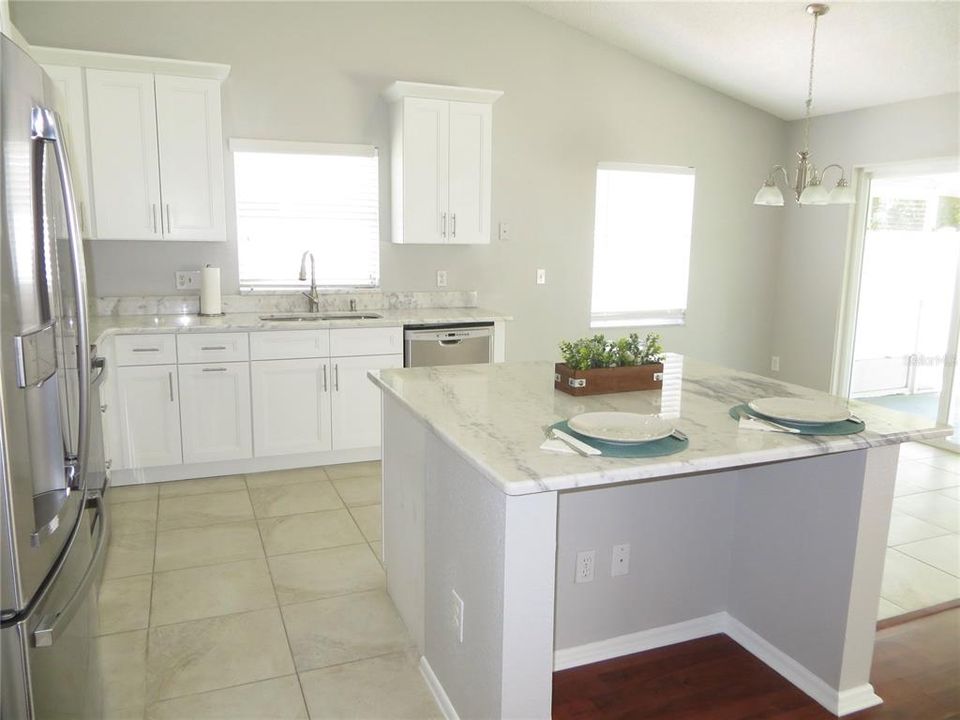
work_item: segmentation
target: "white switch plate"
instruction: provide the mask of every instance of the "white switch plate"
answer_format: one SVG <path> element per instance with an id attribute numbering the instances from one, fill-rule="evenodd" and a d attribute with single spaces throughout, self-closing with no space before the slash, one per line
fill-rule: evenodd
<path id="1" fill-rule="evenodd" d="M 536 279 L 537 285 L 544 285 L 546 282 L 546 269 L 537 269 Z"/>
<path id="2" fill-rule="evenodd" d="M 779 372 L 780 368 L 780 356 L 771 356 L 771 371 L 775 372 Z"/>
<path id="3" fill-rule="evenodd" d="M 178 271 L 175 273 L 176 283 L 176 289 L 183 290 L 195 289 L 199 290 L 201 282 L 200 278 L 201 274 L 199 270 L 195 271 Z"/>
<path id="4" fill-rule="evenodd" d="M 456 630 L 459 644 L 463 642 L 464 605 L 462 599 L 455 590 L 451 590 L 452 596 L 452 618 L 455 630 Z"/>
<path id="5" fill-rule="evenodd" d="M 630 544 L 613 545 L 611 567 L 611 576 L 617 576 L 629 574 L 630 549 Z"/>
<path id="6" fill-rule="evenodd" d="M 499 241 L 507 241 L 511 240 L 510 227 L 508 222 L 503 221 L 499 223 Z"/>
<path id="7" fill-rule="evenodd" d="M 577 557 L 576 568 L 575 583 L 588 583 L 594 580 L 595 557 L 596 553 L 595 550 L 577 552 Z"/>
<path id="8" fill-rule="evenodd" d="M 447 271 L 443 270 L 438 270 L 436 276 L 436 284 L 438 288 L 447 287 Z"/>

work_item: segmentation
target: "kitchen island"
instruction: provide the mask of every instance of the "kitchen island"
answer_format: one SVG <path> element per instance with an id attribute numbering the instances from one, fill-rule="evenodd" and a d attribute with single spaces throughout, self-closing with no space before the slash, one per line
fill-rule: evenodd
<path id="1" fill-rule="evenodd" d="M 836 715 L 843 715 L 881 702 L 869 682 L 878 599 L 900 442 L 943 436 L 949 432 L 922 419 L 855 402 L 851 409 L 867 423 L 862 434 L 826 437 L 740 430 L 728 408 L 761 396 L 824 397 L 816 391 L 678 356 L 667 357 L 663 390 L 575 398 L 553 390 L 553 365 L 545 362 L 384 370 L 369 376 L 383 390 L 383 473 L 384 551 L 388 590 L 419 647 L 423 672 L 448 718 L 550 718 L 552 671 L 724 631 Z M 594 410 L 618 410 L 671 416 L 691 440 L 683 452 L 665 457 L 627 459 L 560 454 L 541 450 L 545 425 Z M 574 583 L 577 553 L 595 550 L 593 582 Z M 611 548 L 628 543 L 632 552 L 626 574 L 612 574 Z"/>

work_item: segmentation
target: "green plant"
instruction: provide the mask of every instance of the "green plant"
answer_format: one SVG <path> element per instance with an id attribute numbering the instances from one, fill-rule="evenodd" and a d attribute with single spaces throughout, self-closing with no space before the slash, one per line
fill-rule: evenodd
<path id="1" fill-rule="evenodd" d="M 648 333 L 642 341 L 637 333 L 631 333 L 628 337 L 613 341 L 608 340 L 601 334 L 572 341 L 562 341 L 559 345 L 563 361 L 569 367 L 575 370 L 586 370 L 598 368 L 643 365 L 661 362 L 663 350 L 660 335 L 656 333 Z"/>

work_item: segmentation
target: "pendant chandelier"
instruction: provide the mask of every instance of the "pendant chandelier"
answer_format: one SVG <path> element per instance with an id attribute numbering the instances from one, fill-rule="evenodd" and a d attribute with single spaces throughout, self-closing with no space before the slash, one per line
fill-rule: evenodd
<path id="1" fill-rule="evenodd" d="M 797 152 L 797 160 L 793 188 L 797 203 L 804 205 L 852 204 L 856 200 L 853 188 L 849 186 L 842 167 L 837 164 L 829 164 L 819 171 L 811 159 L 809 147 L 810 117 L 813 98 L 813 79 L 817 29 L 819 18 L 828 12 L 829 7 L 824 4 L 815 3 L 806 6 L 806 12 L 812 15 L 814 20 L 811 44 L 809 72 L 803 136 L 803 150 Z M 781 176 L 785 188 L 790 186 L 787 171 L 783 165 L 776 165 L 771 170 L 766 180 L 754 198 L 754 205 L 775 206 L 782 206 L 784 202 L 783 194 L 775 181 Z M 826 171 L 834 168 L 839 169 L 840 177 L 835 187 L 829 191 L 822 185 Z"/>

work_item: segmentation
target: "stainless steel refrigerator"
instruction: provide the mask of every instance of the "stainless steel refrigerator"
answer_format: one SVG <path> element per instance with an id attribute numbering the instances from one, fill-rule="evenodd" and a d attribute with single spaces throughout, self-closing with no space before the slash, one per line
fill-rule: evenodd
<path id="1" fill-rule="evenodd" d="M 0 540 L 0 599 L 2 603 L 0 659 L 0 719 L 100 718 L 101 681 L 94 640 L 97 630 L 97 592 L 108 535 L 102 455 L 91 442 L 92 422 L 100 419 L 93 409 L 98 373 L 89 342 L 84 256 L 60 120 L 53 107 L 53 86 L 38 65 L 10 39 L 0 35 L 0 232 Z"/>

